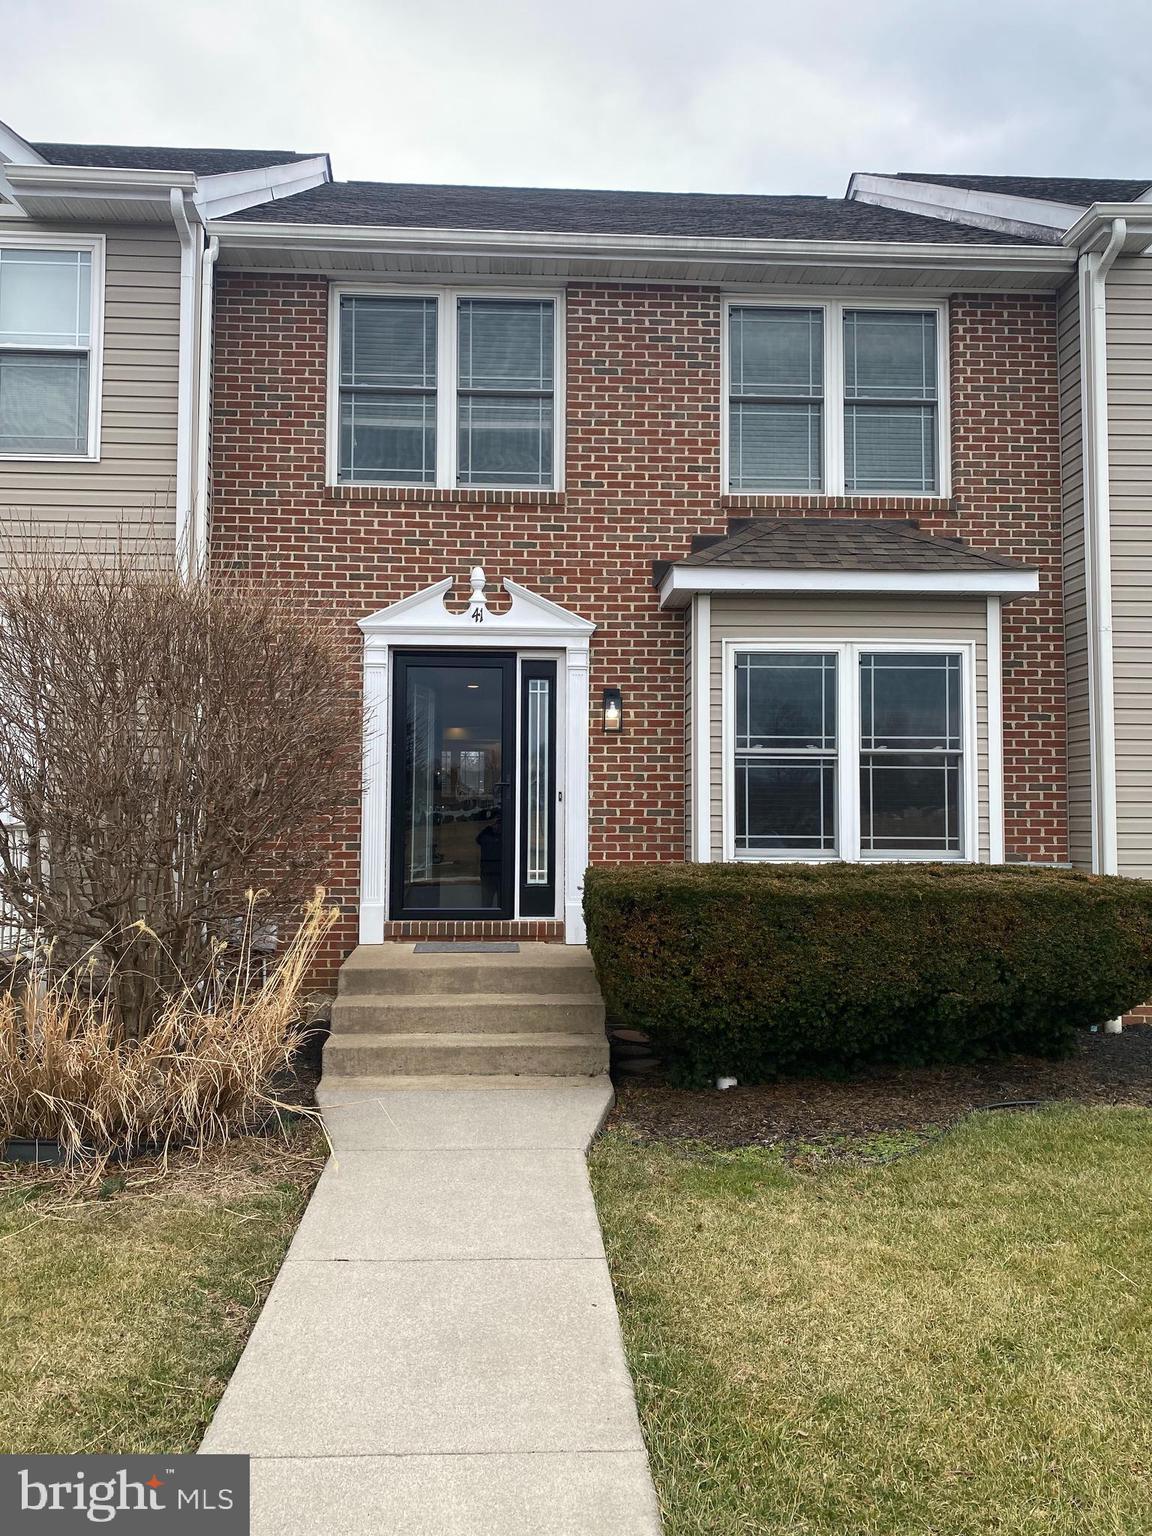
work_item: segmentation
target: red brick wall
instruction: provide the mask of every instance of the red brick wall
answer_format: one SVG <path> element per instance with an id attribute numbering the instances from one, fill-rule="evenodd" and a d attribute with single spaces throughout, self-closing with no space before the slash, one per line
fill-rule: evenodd
<path id="1" fill-rule="evenodd" d="M 468 569 L 479 562 L 494 582 L 510 576 L 595 621 L 591 681 L 594 702 L 609 683 L 624 689 L 627 730 L 620 737 L 590 736 L 592 860 L 680 859 L 684 846 L 683 647 L 680 615 L 660 612 L 651 581 L 651 560 L 684 554 L 695 533 L 722 533 L 735 512 L 917 516 L 925 530 L 952 534 L 1042 566 L 1043 595 L 1006 608 L 1007 844 L 1010 856 L 1056 861 L 1066 857 L 1059 547 L 1059 476 L 1054 303 L 1045 298 L 959 298 L 952 309 L 953 501 L 720 496 L 719 436 L 721 300 L 717 293 L 685 288 L 591 284 L 569 288 L 567 298 L 567 448 L 565 493 L 460 492 L 325 487 L 327 284 L 317 278 L 222 272 L 216 297 L 213 558 L 277 574 L 308 600 L 347 620 L 352 685 L 359 677 L 358 618 L 449 574 L 466 594 Z M 359 796 L 349 784 L 333 859 L 332 888 L 347 914 L 331 945 L 333 964 L 355 941 Z"/>

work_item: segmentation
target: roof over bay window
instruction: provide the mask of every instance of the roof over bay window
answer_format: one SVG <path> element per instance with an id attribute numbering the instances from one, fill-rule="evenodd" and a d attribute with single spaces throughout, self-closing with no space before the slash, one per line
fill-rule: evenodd
<path id="1" fill-rule="evenodd" d="M 697 537 L 691 553 L 676 562 L 655 562 L 654 579 L 663 608 L 684 608 L 695 593 L 830 593 L 1020 595 L 1038 591 L 1037 569 L 973 547 L 960 540 L 922 532 L 916 523 L 894 519 L 775 517 L 731 519 L 727 537 Z"/>

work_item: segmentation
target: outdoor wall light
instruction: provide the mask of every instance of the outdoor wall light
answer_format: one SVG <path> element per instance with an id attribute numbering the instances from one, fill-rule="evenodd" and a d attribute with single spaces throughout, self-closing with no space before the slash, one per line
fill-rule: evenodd
<path id="1" fill-rule="evenodd" d="M 622 732 L 622 723 L 623 713 L 621 689 L 615 688 L 604 688 L 602 695 L 602 728 L 605 733 L 618 734 Z"/>

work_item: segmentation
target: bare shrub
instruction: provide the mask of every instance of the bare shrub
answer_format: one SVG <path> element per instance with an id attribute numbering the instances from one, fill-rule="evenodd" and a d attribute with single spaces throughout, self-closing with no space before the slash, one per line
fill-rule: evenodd
<path id="1" fill-rule="evenodd" d="M 106 1001 L 120 1030 L 138 1037 L 157 1025 L 172 997 L 203 978 L 216 939 L 244 917 L 246 889 L 259 889 L 252 920 L 264 930 L 285 920 L 326 876 L 330 826 L 362 746 L 360 706 L 350 686 L 347 652 L 328 621 L 298 608 L 275 587 L 226 574 L 185 582 L 162 561 L 128 549 L 70 556 L 12 548 L 0 579 L 0 901 L 23 930 L 48 936 L 58 969 L 95 955 L 108 981 Z"/>
<path id="2" fill-rule="evenodd" d="M 166 1155 L 178 1147 L 201 1152 L 250 1127 L 276 1105 L 275 1079 L 288 1067 L 306 1032 L 302 988 L 318 947 L 339 915 L 316 891 L 292 937 L 262 981 L 255 978 L 248 923 L 225 970 L 212 969 L 211 984 L 165 997 L 149 1032 L 141 1039 L 126 1038 L 117 1015 L 114 988 L 90 989 L 74 971 L 59 973 L 35 967 L 31 985 L 0 993 L 0 1142 L 11 1136 L 58 1140 L 69 1163 L 133 1156 L 143 1148 Z"/>

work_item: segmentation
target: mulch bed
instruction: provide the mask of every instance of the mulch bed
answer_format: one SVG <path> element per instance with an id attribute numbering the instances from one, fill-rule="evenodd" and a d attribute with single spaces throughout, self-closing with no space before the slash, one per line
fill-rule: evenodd
<path id="1" fill-rule="evenodd" d="M 973 1065 L 933 1068 L 868 1070 L 847 1081 L 801 1078 L 726 1090 L 688 1091 L 658 1080 L 623 1077 L 617 1084 L 617 1102 L 607 1124 L 630 1134 L 659 1139 L 691 1139 L 727 1146 L 804 1142 L 818 1144 L 842 1138 L 894 1131 L 931 1131 L 950 1127 L 975 1110 L 1023 1100 L 1088 1104 L 1152 1106 L 1152 1028 L 1140 1027 L 1115 1035 L 1084 1033 L 1072 1058 L 1056 1061 L 1016 1056 Z"/>

